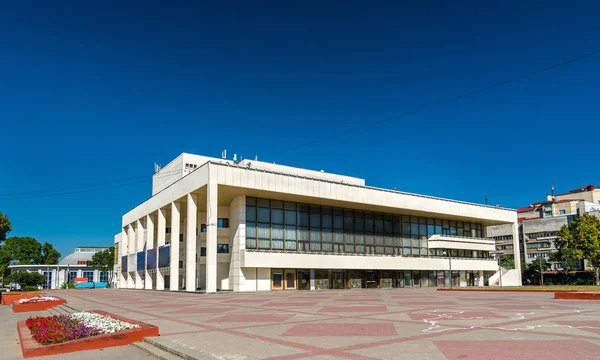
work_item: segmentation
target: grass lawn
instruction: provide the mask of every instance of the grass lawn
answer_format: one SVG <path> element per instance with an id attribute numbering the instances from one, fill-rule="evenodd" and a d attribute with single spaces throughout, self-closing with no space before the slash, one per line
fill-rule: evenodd
<path id="1" fill-rule="evenodd" d="M 550 285 L 546 286 L 533 286 L 511 287 L 506 287 L 506 286 L 502 288 L 498 287 L 472 287 L 468 288 L 469 290 L 492 291 L 517 291 L 521 290 L 532 291 L 571 291 L 600 291 L 600 286 L 588 285 Z"/>

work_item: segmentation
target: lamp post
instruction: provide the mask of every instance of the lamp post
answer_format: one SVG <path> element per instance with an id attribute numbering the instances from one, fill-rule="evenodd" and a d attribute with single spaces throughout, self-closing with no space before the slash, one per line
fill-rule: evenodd
<path id="1" fill-rule="evenodd" d="M 449 263 L 450 281 L 450 287 L 452 290 L 453 286 L 452 269 L 451 264 L 451 254 L 450 250 L 447 250 L 442 253 L 444 256 L 447 255 L 449 259 Z"/>

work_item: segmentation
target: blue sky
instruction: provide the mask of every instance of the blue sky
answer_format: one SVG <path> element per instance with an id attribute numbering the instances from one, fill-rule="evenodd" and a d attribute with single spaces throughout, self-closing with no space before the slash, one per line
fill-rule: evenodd
<path id="1" fill-rule="evenodd" d="M 600 56 L 595 57 L 427 111 L 316 144 L 297 147 L 303 143 L 362 126 L 600 49 L 600 28 L 596 25 L 600 4 L 592 1 L 566 7 L 564 2 L 529 2 L 490 5 L 485 2 L 440 2 L 426 6 L 421 2 L 304 2 L 293 5 L 282 2 L 163 4 L 156 2 L 43 2 L 3 4 L 0 37 L 0 143 L 3 149 L 0 176 L 0 199 L 23 192 L 81 188 L 89 184 L 113 184 L 128 179 L 147 179 L 128 186 L 62 196 L 0 201 L 0 211 L 10 216 L 14 236 L 30 236 L 53 243 L 65 256 L 77 245 L 109 245 L 119 228 L 122 214 L 150 196 L 153 162 L 164 164 L 182 152 L 219 156 L 222 149 L 263 160 L 366 178 L 370 185 L 482 203 L 487 193 L 491 203 L 515 208 L 543 198 L 553 182 L 558 192 L 598 181 L 600 171 L 597 165 L 598 97 L 600 90 Z"/>

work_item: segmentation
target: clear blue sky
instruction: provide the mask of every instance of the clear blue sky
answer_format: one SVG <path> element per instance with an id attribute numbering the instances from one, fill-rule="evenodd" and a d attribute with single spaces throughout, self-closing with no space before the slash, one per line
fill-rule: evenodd
<path id="1" fill-rule="evenodd" d="M 282 1 L 161 5 L 154 1 L 126 2 L 37 2 L 15 1 L 3 4 L 0 16 L 0 142 L 2 149 L 0 176 L 0 198 L 22 192 L 80 188 L 86 185 L 146 176 L 146 181 L 129 186 L 63 196 L 0 201 L 0 210 L 11 218 L 14 236 L 32 236 L 53 243 L 64 256 L 76 245 L 109 245 L 120 226 L 122 214 L 150 196 L 154 161 L 164 164 L 182 152 L 219 156 L 222 150 L 268 161 L 363 177 L 370 185 L 482 203 L 487 193 L 491 203 L 515 208 L 543 198 L 553 182 L 558 192 L 599 181 L 597 133 L 599 129 L 600 60 L 598 56 L 434 109 L 345 136 L 278 154 L 278 150 L 371 123 L 593 51 L 600 47 L 599 2 L 590 1 L 571 6 L 557 1 L 489 5 L 485 2 L 441 2 L 436 6 L 417 1 L 391 4 L 370 2 L 302 2 L 292 6 Z"/>

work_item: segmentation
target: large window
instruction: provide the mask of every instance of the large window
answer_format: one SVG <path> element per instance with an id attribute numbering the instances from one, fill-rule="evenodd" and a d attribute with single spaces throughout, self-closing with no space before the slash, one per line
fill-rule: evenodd
<path id="1" fill-rule="evenodd" d="M 88 282 L 93 282 L 93 278 L 94 272 L 92 271 L 83 271 L 83 276 L 85 279 L 86 277 Z"/>
<path id="2" fill-rule="evenodd" d="M 480 223 L 461 222 L 423 217 L 387 214 L 298 203 L 248 197 L 246 201 L 246 248 L 279 251 L 325 252 L 373 255 L 428 256 L 428 238 L 435 234 L 458 235 L 468 237 L 481 237 L 482 227 Z"/>
<path id="3" fill-rule="evenodd" d="M 100 282 L 108 282 L 108 272 L 102 271 L 100 273 L 99 271 L 99 276 Z"/>
<path id="4" fill-rule="evenodd" d="M 69 273 L 69 277 L 68 282 L 74 282 L 74 281 L 77 276 L 77 271 L 70 271 Z"/>

